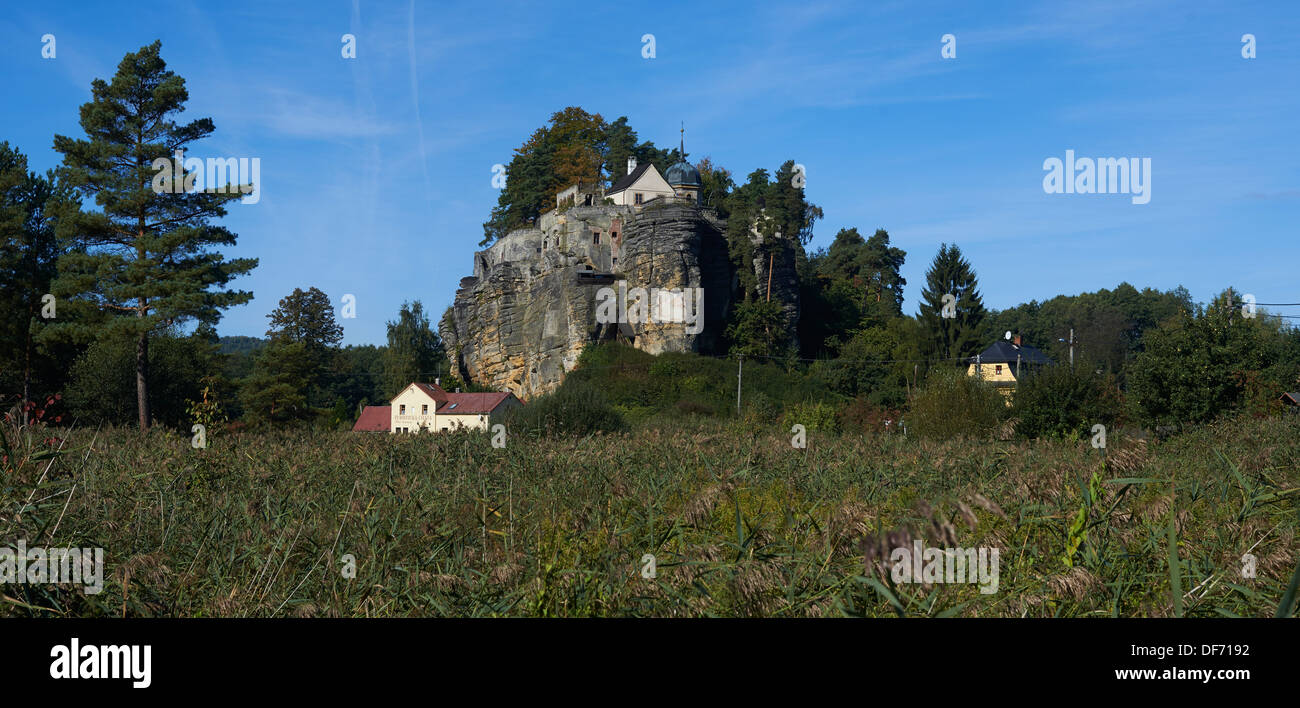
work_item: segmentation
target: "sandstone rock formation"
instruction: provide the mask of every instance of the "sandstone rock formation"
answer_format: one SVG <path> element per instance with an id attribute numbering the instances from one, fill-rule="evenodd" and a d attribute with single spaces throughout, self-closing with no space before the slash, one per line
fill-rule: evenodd
<path id="1" fill-rule="evenodd" d="M 720 344 L 736 281 L 724 237 L 725 225 L 712 210 L 683 201 L 664 199 L 641 206 L 581 206 L 544 214 L 536 228 L 515 230 L 475 256 L 473 276 L 462 279 L 453 304 L 439 325 L 454 370 L 461 378 L 526 399 L 556 389 L 567 371 L 573 369 L 584 346 L 593 340 L 619 338 L 646 352 L 689 351 L 713 353 Z M 700 288 L 704 294 L 698 321 L 600 322 L 597 317 L 602 287 L 631 293 L 637 288 L 679 289 Z M 777 262 L 772 294 L 797 292 L 792 270 Z M 579 275 L 583 270 L 610 275 L 597 283 Z M 767 262 L 760 265 L 765 283 Z"/>

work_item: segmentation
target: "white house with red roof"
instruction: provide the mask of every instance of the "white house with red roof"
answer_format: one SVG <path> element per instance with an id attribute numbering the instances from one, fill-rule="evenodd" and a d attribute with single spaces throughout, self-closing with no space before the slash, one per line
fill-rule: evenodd
<path id="1" fill-rule="evenodd" d="M 436 384 L 416 382 L 411 384 L 391 399 L 389 408 L 388 433 L 414 433 L 422 430 L 439 431 L 458 429 L 488 429 L 501 414 L 513 407 L 522 405 L 521 401 L 510 392 L 471 393 L 447 392 Z M 366 419 L 366 414 L 363 410 L 362 419 Z"/>

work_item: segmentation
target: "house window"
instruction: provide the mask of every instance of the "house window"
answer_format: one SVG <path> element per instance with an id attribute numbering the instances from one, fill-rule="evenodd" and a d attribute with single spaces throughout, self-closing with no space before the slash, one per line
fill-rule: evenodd
<path id="1" fill-rule="evenodd" d="M 643 197 L 642 193 L 635 193 L 634 198 L 634 204 L 639 205 L 643 203 Z"/>
<path id="2" fill-rule="evenodd" d="M 996 365 L 995 370 L 995 374 L 997 375 L 1001 375 L 1002 373 L 1002 365 Z"/>
<path id="3" fill-rule="evenodd" d="M 600 245 L 600 232 L 596 230 L 593 234 L 593 245 Z"/>
<path id="4" fill-rule="evenodd" d="M 404 404 L 400 404 L 402 405 L 399 405 L 399 415 L 405 415 L 405 410 L 406 406 Z"/>
<path id="5" fill-rule="evenodd" d="M 613 257 L 612 260 L 612 262 L 615 266 L 617 263 L 617 257 Z"/>
<path id="6" fill-rule="evenodd" d="M 428 413 L 428 405 L 426 404 L 422 404 L 421 409 L 421 414 L 423 415 L 427 415 Z"/>

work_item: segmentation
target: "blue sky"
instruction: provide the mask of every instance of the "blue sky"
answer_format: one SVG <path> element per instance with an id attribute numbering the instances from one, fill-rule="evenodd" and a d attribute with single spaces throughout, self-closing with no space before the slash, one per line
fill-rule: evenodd
<path id="1" fill-rule="evenodd" d="M 790 159 L 807 166 L 807 197 L 825 210 L 811 248 L 828 245 L 841 227 L 885 228 L 907 256 L 906 312 L 915 312 L 926 269 L 942 241 L 958 243 L 978 271 L 986 305 L 997 308 L 1128 283 L 1162 289 L 1184 285 L 1202 302 L 1230 284 L 1264 302 L 1300 302 L 1296 270 L 1300 208 L 1300 6 L 1292 2 L 951 2 L 658 3 L 652 11 L 608 3 L 254 2 L 200 3 L 175 0 L 160 4 L 75 2 L 9 4 L 0 20 L 0 89 L 9 100 L 0 117 L 0 138 L 18 146 L 38 171 L 57 165 L 53 134 L 82 137 L 77 115 L 95 77 L 110 79 L 123 54 L 161 38 L 164 60 L 187 81 L 190 99 L 184 119 L 211 116 L 217 131 L 188 154 L 261 158 L 262 195 L 258 204 L 234 206 L 224 223 L 241 236 L 229 255 L 259 257 L 261 266 L 235 286 L 255 292 L 252 303 L 226 311 L 219 333 L 261 336 L 275 303 L 295 287 L 317 286 L 339 304 L 344 293 L 356 295 L 356 319 L 342 319 L 346 343 L 379 343 L 403 301 L 419 299 L 438 318 L 470 266 L 495 197 L 491 170 L 555 111 L 574 104 L 612 120 L 625 114 L 642 139 L 674 145 L 683 120 L 692 161 L 708 155 L 739 178 Z M 1045 194 L 1043 161 L 1069 149 L 1082 157 L 1150 157 L 1151 203 L 1135 206 L 1127 195 Z M 357 36 L 357 59 L 340 57 L 344 33 Z M 956 35 L 956 58 L 941 58 L 941 36 Z M 1256 35 L 1257 58 L 1243 59 L 1241 36 Z M 56 37 L 56 58 L 42 59 L 42 34 Z M 645 33 L 655 35 L 655 58 L 641 57 Z"/>

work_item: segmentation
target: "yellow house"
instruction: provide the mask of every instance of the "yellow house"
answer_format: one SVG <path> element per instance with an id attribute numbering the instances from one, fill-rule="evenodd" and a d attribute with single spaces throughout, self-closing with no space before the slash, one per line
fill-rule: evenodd
<path id="1" fill-rule="evenodd" d="M 390 401 L 389 412 L 390 416 L 388 433 L 413 433 L 422 431 L 441 431 L 457 429 L 488 429 L 507 410 L 523 403 L 511 393 L 448 393 L 435 384 L 415 382 L 409 385 Z"/>
<path id="2" fill-rule="evenodd" d="M 987 381 L 998 387 L 1000 392 L 1010 399 L 1018 382 L 1032 367 L 1051 363 L 1050 359 L 1039 350 L 1031 346 L 1022 344 L 1018 335 L 1011 339 L 998 341 L 970 360 L 968 375 Z"/>

